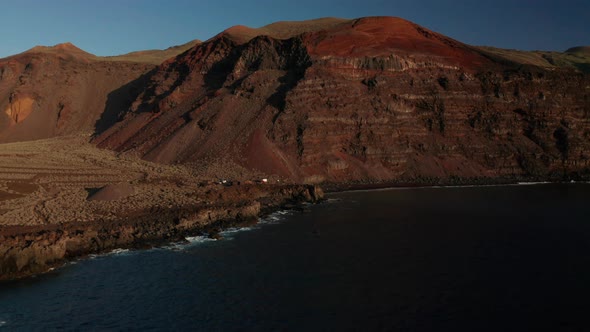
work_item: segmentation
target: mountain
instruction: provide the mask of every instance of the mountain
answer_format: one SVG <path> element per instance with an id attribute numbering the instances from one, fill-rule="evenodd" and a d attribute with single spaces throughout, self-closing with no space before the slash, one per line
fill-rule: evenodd
<path id="1" fill-rule="evenodd" d="M 170 47 L 166 49 L 162 50 L 148 50 L 131 52 L 126 54 L 116 56 L 112 56 L 104 57 L 105 60 L 114 61 L 122 61 L 142 63 L 147 63 L 157 65 L 161 64 L 165 60 L 175 56 L 182 53 L 195 46 L 201 43 L 201 41 L 195 39 L 184 44 Z"/>
<path id="2" fill-rule="evenodd" d="M 98 58 L 94 55 L 84 51 L 73 44 L 68 42 L 50 46 L 36 46 L 24 52 L 26 54 L 41 54 L 52 55 L 61 59 L 66 60 L 73 60 L 84 61 L 97 60 Z"/>
<path id="3" fill-rule="evenodd" d="M 277 22 L 258 28 L 252 28 L 241 25 L 234 26 L 229 28 L 212 38 L 212 40 L 225 36 L 241 44 L 249 41 L 258 36 L 265 35 L 277 39 L 288 39 L 304 33 L 329 29 L 350 22 L 350 20 L 338 18 L 321 18 L 317 19 L 304 21 L 285 21 Z"/>
<path id="4" fill-rule="evenodd" d="M 537 66 L 546 69 L 556 69 L 571 68 L 586 73 L 590 73 L 590 47 L 577 47 L 571 48 L 563 53 L 559 52 L 541 51 L 525 51 L 502 49 L 490 47 L 478 47 L 482 52 L 488 56 L 498 61 L 511 64 L 512 66 L 523 65 L 528 65 Z"/>
<path id="5" fill-rule="evenodd" d="M 56 136 L 81 133 L 92 134 L 101 124 L 97 122 L 105 112 L 115 108 L 125 108 L 127 101 L 126 96 L 121 89 L 134 81 L 141 81 L 141 77 L 165 59 L 172 57 L 200 43 L 196 40 L 183 45 L 172 47 L 165 50 L 142 51 L 114 57 L 99 57 L 84 51 L 69 42 L 52 46 L 36 46 L 27 51 L 0 60 L 0 142 L 8 142 L 46 138 Z M 131 90 L 135 83 L 126 87 Z"/>
<path id="6" fill-rule="evenodd" d="M 351 20 L 328 18 L 297 22 L 278 22 L 256 29 L 243 26 L 234 26 L 217 35 L 210 41 L 225 37 L 239 44 L 243 44 L 260 35 L 283 40 L 302 35 L 305 39 L 305 44 L 310 55 L 317 56 L 359 57 L 366 56 L 381 57 L 393 54 L 403 56 L 410 55 L 415 58 L 426 57 L 437 58 L 437 61 L 470 66 L 482 66 L 490 63 L 478 50 L 400 18 L 390 17 L 373 17 Z"/>
<path id="7" fill-rule="evenodd" d="M 576 49 L 566 52 L 526 52 L 468 45 L 403 19 L 391 17 L 370 17 L 350 20 L 330 18 L 298 22 L 278 22 L 259 28 L 234 26 L 204 42 L 184 45 L 157 66 L 150 50 L 112 58 L 96 57 L 67 44 L 49 50 L 36 48 L 22 54 L 0 60 L 0 124 L 0 141 L 32 139 L 83 132 L 93 134 L 92 142 L 100 147 L 162 163 L 181 163 L 193 166 L 196 172 L 214 169 L 219 176 L 230 174 L 266 174 L 303 182 L 392 181 L 435 181 L 439 179 L 505 178 L 540 179 L 590 176 L 590 81 L 585 53 Z"/>
<path id="8" fill-rule="evenodd" d="M 577 54 L 586 56 L 590 56 L 590 46 L 579 46 L 577 47 L 572 47 L 565 51 L 565 53 L 573 54 Z"/>
<path id="9" fill-rule="evenodd" d="M 590 79 L 574 66 L 520 59 L 515 52 L 470 46 L 400 18 L 373 17 L 352 20 L 324 19 L 302 22 L 283 22 L 256 29 L 240 26 L 233 27 L 180 55 L 163 63 L 152 73 L 117 122 L 93 139 L 98 146 L 164 163 L 188 163 L 200 167 L 228 165 L 302 181 L 392 181 L 436 178 L 507 177 L 535 178 L 588 172 L 590 99 Z M 521 52 L 535 59 L 537 54 Z"/>
<path id="10" fill-rule="evenodd" d="M 154 68 L 154 65 L 105 61 L 70 44 L 66 43 L 50 47 L 37 46 L 23 53 L 0 60 L 0 142 L 8 142 L 46 138 L 61 135 L 94 132 L 95 123 L 103 112 L 109 95 L 112 91 L 136 79 L 146 72 Z"/>

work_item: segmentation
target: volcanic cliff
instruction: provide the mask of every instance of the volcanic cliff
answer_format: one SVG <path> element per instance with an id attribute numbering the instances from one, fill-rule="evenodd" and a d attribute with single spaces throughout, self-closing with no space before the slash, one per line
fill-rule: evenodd
<path id="1" fill-rule="evenodd" d="M 94 139 L 99 146 L 137 155 L 156 162 L 205 164 L 228 160 L 245 167 L 301 181 L 409 180 L 427 177 L 434 178 L 510 177 L 541 178 L 587 174 L 590 131 L 590 78 L 573 66 L 558 65 L 546 59 L 544 66 L 521 60 L 508 51 L 501 55 L 497 50 L 472 47 L 402 19 L 386 16 L 351 20 L 328 19 L 300 23 L 283 22 L 259 29 L 234 27 L 164 63 L 145 80 L 145 85 L 120 116 L 122 120 Z"/>
<path id="2" fill-rule="evenodd" d="M 590 79 L 587 73 L 588 58 L 580 47 L 566 52 L 526 52 L 469 46 L 405 20 L 391 17 L 373 17 L 350 20 L 331 18 L 300 22 L 280 22 L 257 29 L 235 26 L 153 68 L 143 63 L 94 59 L 81 51 L 67 51 L 68 58 L 57 51 L 39 58 L 32 50 L 15 59 L 4 59 L 0 65 L 0 107 L 6 110 L 0 118 L 0 139 L 5 141 L 47 137 L 82 131 L 94 133 L 93 142 L 100 147 L 162 163 L 183 163 L 199 169 L 222 164 L 221 171 L 234 167 L 305 182 L 382 181 L 416 181 L 425 179 L 488 178 L 554 179 L 589 175 L 590 102 Z M 35 112 L 40 114 L 34 120 L 26 117 Z"/>

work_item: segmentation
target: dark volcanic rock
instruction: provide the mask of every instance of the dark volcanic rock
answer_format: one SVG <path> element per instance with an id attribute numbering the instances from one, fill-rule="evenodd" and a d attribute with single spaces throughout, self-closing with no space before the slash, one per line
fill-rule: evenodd
<path id="1" fill-rule="evenodd" d="M 163 64 L 152 75 L 137 99 L 129 105 L 123 119 L 95 140 L 99 146 L 126 153 L 138 154 L 149 160 L 167 163 L 185 162 L 214 163 L 221 159 L 249 168 L 302 181 L 409 181 L 425 178 L 511 177 L 557 179 L 566 176 L 588 175 L 590 96 L 590 77 L 574 69 L 537 67 L 504 60 L 401 19 L 393 18 L 366 18 L 334 23 L 293 36 L 280 35 L 282 39 L 254 35 L 267 31 L 238 29 L 220 35 Z"/>
<path id="2" fill-rule="evenodd" d="M 89 222 L 58 225 L 24 226 L 12 226 L 0 228 L 0 280 L 11 279 L 44 272 L 69 260 L 119 248 L 143 248 L 175 241 L 183 241 L 185 236 L 200 233 L 208 233 L 213 238 L 220 238 L 219 232 L 223 229 L 232 226 L 248 225 L 256 221 L 260 215 L 283 207 L 290 204 L 297 204 L 305 202 L 315 203 L 324 198 L 320 188 L 314 186 L 296 185 L 263 185 L 256 188 L 248 188 L 228 190 L 227 194 L 233 197 L 224 199 L 217 204 L 204 206 L 198 204 L 182 208 L 160 208 L 155 210 L 135 212 L 116 221 L 93 220 Z M 254 190 L 258 198 L 245 199 L 244 195 L 251 195 Z"/>

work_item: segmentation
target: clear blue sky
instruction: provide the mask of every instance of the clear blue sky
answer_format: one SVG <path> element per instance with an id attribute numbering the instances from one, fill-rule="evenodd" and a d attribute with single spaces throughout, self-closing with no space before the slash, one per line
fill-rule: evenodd
<path id="1" fill-rule="evenodd" d="M 51 45 L 68 41 L 89 52 L 99 55 L 115 55 L 143 49 L 159 49 L 184 43 L 193 39 L 205 40 L 230 26 L 240 24 L 257 27 L 280 20 L 300 20 L 331 16 L 335 17 L 352 18 L 381 15 L 402 17 L 469 44 L 533 50 L 564 50 L 572 46 L 590 45 L 590 0 L 495 0 L 450 1 L 440 0 L 264 0 L 213 0 L 209 1 L 185 0 L 3 0 L 0 6 L 2 17 L 0 21 L 0 57 L 18 53 L 37 45 Z"/>

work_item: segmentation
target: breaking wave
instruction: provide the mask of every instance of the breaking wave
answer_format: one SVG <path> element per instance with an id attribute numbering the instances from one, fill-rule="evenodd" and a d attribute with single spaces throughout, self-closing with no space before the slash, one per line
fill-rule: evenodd
<path id="1" fill-rule="evenodd" d="M 103 257 L 114 256 L 122 256 L 131 254 L 133 252 L 129 249 L 125 249 L 120 248 L 112 250 L 106 253 L 98 254 L 93 254 L 88 256 L 89 259 L 94 259 Z"/>
<path id="2" fill-rule="evenodd" d="M 276 224 L 280 222 L 293 213 L 293 211 L 287 210 L 282 210 L 270 214 L 261 219 L 254 225 L 242 227 L 234 227 L 223 230 L 218 234 L 221 236 L 219 239 L 211 238 L 208 234 L 196 236 L 188 237 L 185 238 L 186 241 L 173 243 L 157 248 L 152 249 L 155 250 L 169 250 L 180 251 L 197 246 L 214 242 L 232 240 L 236 234 L 257 229 L 265 225 Z"/>
<path id="3" fill-rule="evenodd" d="M 518 182 L 517 185 L 536 185 L 545 184 L 549 184 L 552 182 Z"/>
<path id="4" fill-rule="evenodd" d="M 258 224 L 263 224 L 261 225 L 268 224 L 275 224 L 283 220 L 288 216 L 293 214 L 293 211 L 289 210 L 279 210 L 281 211 L 274 212 L 263 218 L 261 218 Z"/>

